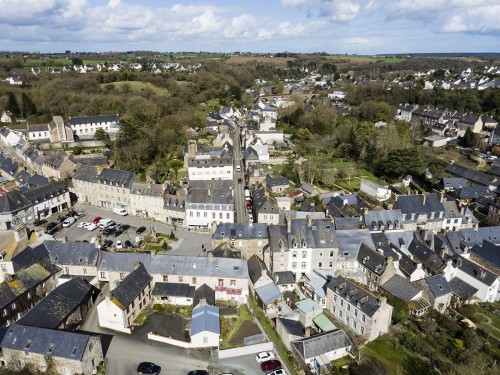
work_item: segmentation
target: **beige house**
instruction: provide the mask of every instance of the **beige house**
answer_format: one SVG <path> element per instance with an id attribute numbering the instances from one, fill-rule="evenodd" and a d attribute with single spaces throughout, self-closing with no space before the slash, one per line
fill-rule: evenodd
<path id="1" fill-rule="evenodd" d="M 131 329 L 137 316 L 141 313 L 142 309 L 150 303 L 153 284 L 151 274 L 150 276 L 143 264 L 139 264 L 136 269 L 125 277 L 106 297 L 97 307 L 99 322 L 99 326 L 126 333 L 131 333 Z"/>
<path id="2" fill-rule="evenodd" d="M 54 116 L 52 121 L 48 124 L 50 143 L 65 142 L 74 142 L 73 132 L 70 127 L 65 124 L 63 118 L 60 116 Z"/>
<path id="3" fill-rule="evenodd" d="M 42 166 L 42 175 L 50 179 L 51 178 L 59 180 L 72 176 L 76 168 L 76 164 L 70 160 L 68 155 L 64 152 L 54 152 L 46 154 Z"/>
<path id="4" fill-rule="evenodd" d="M 268 239 L 267 224 L 255 223 L 248 224 L 236 223 L 220 223 L 217 227 L 212 236 L 212 248 L 214 249 L 222 244 L 227 243 L 241 251 L 241 255 L 243 259 L 249 259 L 251 256 L 256 255 L 263 258 L 263 254 L 264 248 L 268 246 Z"/>
<path id="5" fill-rule="evenodd" d="M 26 369 L 37 373 L 41 372 L 60 375 L 77 374 L 92 374 L 103 360 L 103 352 L 100 337 L 79 333 L 14 324 L 9 326 L 1 343 L 1 349 L 0 364 L 13 371 L 19 371 Z"/>
<path id="6" fill-rule="evenodd" d="M 430 303 L 432 308 L 442 313 L 447 309 L 451 302 L 452 290 L 446 278 L 442 275 L 434 275 L 415 282 L 418 287 L 422 288 L 424 296 Z"/>
<path id="7" fill-rule="evenodd" d="M 357 333 L 367 341 L 371 341 L 388 332 L 391 321 L 393 307 L 388 304 L 385 297 L 378 298 L 350 281 L 340 276 L 336 276 L 331 279 L 327 286 L 327 295 L 326 308 L 333 313 L 337 319 Z"/>

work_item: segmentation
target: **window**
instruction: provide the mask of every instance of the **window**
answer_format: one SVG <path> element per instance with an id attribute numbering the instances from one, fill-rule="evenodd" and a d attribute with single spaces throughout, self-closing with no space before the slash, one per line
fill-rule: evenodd
<path id="1" fill-rule="evenodd" d="M 319 255 L 319 257 L 323 257 L 323 252 L 320 252 Z"/>
<path id="2" fill-rule="evenodd" d="M 193 218 L 193 213 L 191 210 L 189 214 L 191 218 L 192 216 Z"/>
<path id="3" fill-rule="evenodd" d="M 219 287 L 223 287 L 224 285 L 224 280 L 222 279 L 218 279 L 218 285 Z"/>
<path id="4" fill-rule="evenodd" d="M 202 213 L 204 214 L 204 218 L 207 218 L 207 212 Z"/>
<path id="5" fill-rule="evenodd" d="M 297 258 L 297 253 L 296 252 L 292 252 L 292 257 L 293 259 Z"/>
<path id="6" fill-rule="evenodd" d="M 358 315 L 358 310 L 355 309 L 354 312 L 354 316 L 357 317 Z"/>
<path id="7" fill-rule="evenodd" d="M 231 281 L 230 279 L 230 286 L 236 286 L 236 280 L 232 279 Z"/>
<path id="8" fill-rule="evenodd" d="M 321 268 L 322 266 L 322 262 L 318 262 L 318 267 Z"/>
<path id="9" fill-rule="evenodd" d="M 201 212 L 197 211 L 196 215 L 199 219 L 200 215 L 200 213 Z"/>
<path id="10" fill-rule="evenodd" d="M 163 280 L 164 282 L 168 282 L 168 275 L 163 275 Z"/>
<path id="11" fill-rule="evenodd" d="M 361 325 L 360 330 L 361 334 L 364 334 L 364 327 L 362 326 Z"/>
<path id="12" fill-rule="evenodd" d="M 83 274 L 86 275 L 87 275 L 87 269 L 85 268 L 83 268 Z"/>
<path id="13" fill-rule="evenodd" d="M 332 268 L 333 266 L 333 262 L 329 262 L 329 267 Z"/>
<path id="14" fill-rule="evenodd" d="M 342 317 L 342 312 L 343 311 L 339 310 L 338 315 L 341 319 Z"/>
<path id="15" fill-rule="evenodd" d="M 301 262 L 301 268 L 306 268 L 307 267 L 307 263 L 305 262 Z"/>
<path id="16" fill-rule="evenodd" d="M 330 251 L 330 257 L 333 257 L 334 256 L 334 252 L 332 251 Z"/>
<path id="17" fill-rule="evenodd" d="M 366 319 L 365 315 L 362 315 L 362 319 L 361 319 L 363 323 L 367 320 Z"/>
<path id="18" fill-rule="evenodd" d="M 219 214 L 219 219 L 222 219 L 223 218 L 223 214 L 221 211 Z"/>
<path id="19" fill-rule="evenodd" d="M 51 354 L 52 353 L 54 348 L 54 344 L 49 344 L 47 348 L 47 354 Z M 76 353 L 76 348 L 74 348 L 74 349 Z"/>
<path id="20" fill-rule="evenodd" d="M 32 340 L 26 340 L 24 347 L 24 349 L 28 349 L 31 345 L 32 344 Z"/>
<path id="21" fill-rule="evenodd" d="M 178 278 L 178 282 L 181 283 L 183 282 L 183 276 L 179 276 Z"/>
<path id="22" fill-rule="evenodd" d="M 230 219 L 230 213 L 227 213 L 226 215 L 226 219 Z"/>
<path id="23" fill-rule="evenodd" d="M 350 304 L 347 304 L 347 311 L 350 311 Z"/>
<path id="24" fill-rule="evenodd" d="M 355 322 L 354 320 L 352 325 L 355 330 L 357 325 L 356 321 Z"/>
<path id="25" fill-rule="evenodd" d="M 337 295 L 334 295 L 334 300 L 336 303 L 337 299 Z"/>
<path id="26" fill-rule="evenodd" d="M 302 253 L 302 258 L 307 258 L 307 253 L 308 252 L 304 251 Z"/>
<path id="27" fill-rule="evenodd" d="M 192 277 L 192 284 L 197 284 L 197 278 L 196 277 Z"/>
<path id="28" fill-rule="evenodd" d="M 16 307 L 16 303 L 12 303 L 11 305 L 11 309 L 15 309 Z"/>
<path id="29" fill-rule="evenodd" d="M 293 269 L 297 268 L 297 262 L 292 262 L 292 267 Z"/>
<path id="30" fill-rule="evenodd" d="M 335 306 L 332 306 L 332 311 L 335 315 L 336 310 Z"/>
<path id="31" fill-rule="evenodd" d="M 348 316 L 346 316 L 346 323 L 348 327 L 349 325 L 350 320 Z"/>

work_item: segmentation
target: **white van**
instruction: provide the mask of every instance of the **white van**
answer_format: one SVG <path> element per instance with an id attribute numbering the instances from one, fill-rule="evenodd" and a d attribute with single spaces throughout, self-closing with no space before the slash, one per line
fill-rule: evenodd
<path id="1" fill-rule="evenodd" d="M 240 165 L 237 165 L 236 167 L 236 171 L 239 172 L 241 172 L 241 168 Z"/>
<path id="2" fill-rule="evenodd" d="M 128 214 L 127 210 L 122 207 L 115 207 L 113 210 L 114 213 L 119 215 L 124 216 L 128 215 Z"/>
<path id="3" fill-rule="evenodd" d="M 69 217 L 65 219 L 62 224 L 62 227 L 66 228 L 71 226 L 71 225 L 75 223 L 76 219 L 73 217 Z"/>

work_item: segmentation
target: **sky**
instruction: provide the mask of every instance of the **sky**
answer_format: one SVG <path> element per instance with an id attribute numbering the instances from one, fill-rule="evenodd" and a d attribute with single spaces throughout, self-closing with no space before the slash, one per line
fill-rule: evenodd
<path id="1" fill-rule="evenodd" d="M 203 51 L 230 53 L 234 51 L 272 53 L 283 52 L 324 52 L 336 54 L 444 53 L 449 52 L 500 52 L 500 0 L 217 0 L 198 1 L 140 0 L 0 0 L 0 50 L 13 51 L 46 52 L 83 51 L 93 52 L 148 50 L 164 52 Z"/>

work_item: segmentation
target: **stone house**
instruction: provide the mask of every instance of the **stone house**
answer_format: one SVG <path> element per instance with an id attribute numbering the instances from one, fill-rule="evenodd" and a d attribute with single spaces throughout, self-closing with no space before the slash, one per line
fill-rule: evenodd
<path id="1" fill-rule="evenodd" d="M 76 168 L 76 164 L 72 161 L 66 153 L 51 152 L 53 153 L 46 154 L 44 161 L 42 165 L 42 175 L 50 179 L 52 178 L 57 180 L 61 180 L 66 178 L 72 176 Z"/>
<path id="2" fill-rule="evenodd" d="M 367 285 L 370 290 L 377 290 L 379 286 L 383 284 L 397 273 L 396 269 L 394 265 L 392 256 L 385 257 L 362 242 L 358 254 L 358 258 L 359 266 L 362 276 L 361 282 L 366 285 Z"/>
<path id="3" fill-rule="evenodd" d="M 340 276 L 332 277 L 327 285 L 327 299 L 326 308 L 339 320 L 358 334 L 364 339 L 371 341 L 388 332 L 389 327 L 391 323 L 392 310 L 392 306 L 388 304 L 385 297 L 378 298 L 350 281 Z"/>
<path id="4" fill-rule="evenodd" d="M 452 290 L 446 278 L 442 275 L 434 275 L 429 277 L 419 280 L 415 282 L 423 291 L 424 296 L 430 303 L 432 308 L 442 313 L 447 309 L 451 302 Z"/>
<path id="5" fill-rule="evenodd" d="M 268 246 L 268 237 L 267 224 L 255 223 L 248 224 L 238 223 L 220 223 L 212 235 L 212 248 L 214 249 L 223 244 L 227 243 L 241 251 L 241 255 L 243 259 L 249 259 L 251 256 L 256 255 L 262 258 L 264 248 Z"/>
<path id="6" fill-rule="evenodd" d="M 76 374 L 82 375 L 94 373 L 97 367 L 104 359 L 100 337 L 87 334 L 13 324 L 8 327 L 0 344 L 1 352 L 0 363 L 12 371 L 20 371 L 25 368 L 37 372 L 48 372 L 59 375 Z"/>
<path id="7" fill-rule="evenodd" d="M 62 275 L 72 277 L 74 276 L 93 277 L 97 276 L 97 267 L 100 254 L 99 245 L 82 242 L 67 242 L 63 237 L 63 241 L 49 240 L 44 241 L 42 245 L 46 250 L 51 259 L 52 263 L 60 267 L 62 271 Z"/>
<path id="8" fill-rule="evenodd" d="M 290 318 L 278 317 L 276 319 L 276 332 L 280 338 L 283 343 L 284 343 L 288 350 L 292 351 L 292 342 L 300 339 L 305 336 L 305 330 L 301 323 L 298 320 Z"/>

